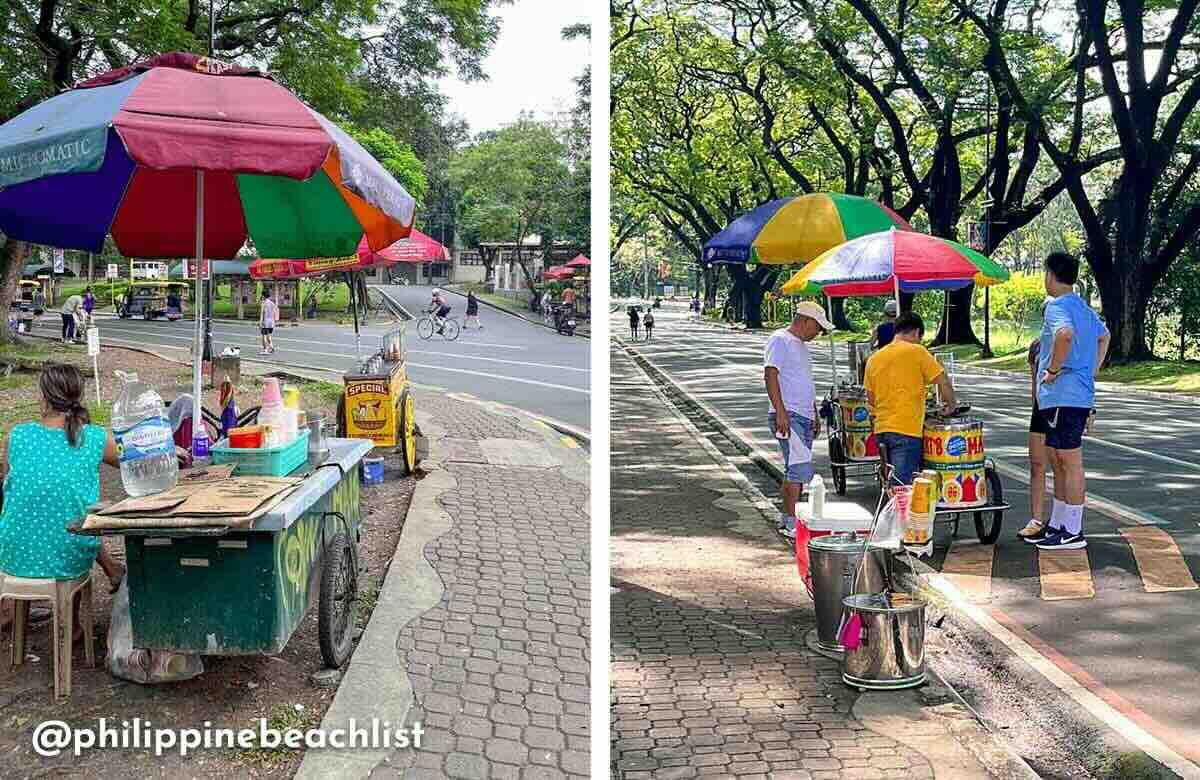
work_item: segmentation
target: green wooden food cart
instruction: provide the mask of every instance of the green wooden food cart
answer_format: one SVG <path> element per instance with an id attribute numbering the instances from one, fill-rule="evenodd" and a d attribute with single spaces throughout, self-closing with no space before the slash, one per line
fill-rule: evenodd
<path id="1" fill-rule="evenodd" d="M 124 536 L 133 641 L 134 647 L 209 655 L 277 654 L 284 648 L 310 607 L 317 603 L 320 650 L 327 666 L 340 667 L 350 655 L 358 603 L 358 543 L 360 535 L 359 463 L 373 446 L 368 440 L 329 439 L 329 455 L 320 463 L 307 463 L 291 475 L 304 477 L 302 484 L 275 507 L 255 520 L 249 529 L 231 527 L 104 529 L 88 533 Z"/>

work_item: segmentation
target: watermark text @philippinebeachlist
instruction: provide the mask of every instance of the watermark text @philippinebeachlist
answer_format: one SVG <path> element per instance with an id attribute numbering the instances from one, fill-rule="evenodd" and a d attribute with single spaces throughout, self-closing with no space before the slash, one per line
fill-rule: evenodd
<path id="1" fill-rule="evenodd" d="M 44 720 L 33 729 L 32 748 L 42 757 L 55 757 L 65 752 L 80 756 L 86 751 L 98 749 L 143 750 L 160 756 L 176 753 L 184 757 L 195 751 L 210 749 L 367 749 L 371 750 L 420 749 L 425 732 L 420 721 L 407 726 L 395 727 L 388 722 L 373 719 L 360 726 L 354 718 L 345 729 L 297 728 L 277 728 L 270 726 L 266 718 L 258 718 L 256 726 L 243 728 L 215 727 L 208 720 L 199 728 L 158 728 L 151 721 L 138 718 L 123 720 L 101 718 L 92 726 L 76 727 L 60 720 Z"/>

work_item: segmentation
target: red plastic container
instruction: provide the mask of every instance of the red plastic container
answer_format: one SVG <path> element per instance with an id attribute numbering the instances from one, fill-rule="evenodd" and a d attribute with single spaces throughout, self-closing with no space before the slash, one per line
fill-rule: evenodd
<path id="1" fill-rule="evenodd" d="M 263 447 L 263 431 L 261 426 L 247 426 L 245 427 L 231 429 L 229 433 L 229 446 L 238 449 L 255 449 Z"/>

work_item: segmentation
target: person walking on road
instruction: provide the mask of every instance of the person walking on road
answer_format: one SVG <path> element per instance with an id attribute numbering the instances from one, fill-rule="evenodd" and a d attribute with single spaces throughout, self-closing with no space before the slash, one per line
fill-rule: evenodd
<path id="1" fill-rule="evenodd" d="M 796 506 L 801 497 L 803 486 L 813 479 L 812 446 L 814 438 L 819 432 L 819 419 L 816 407 L 816 392 L 808 343 L 821 334 L 833 329 L 823 310 L 817 303 L 803 302 L 795 308 L 791 325 L 774 332 L 768 339 L 764 353 L 764 382 L 769 402 L 768 421 L 783 454 L 785 475 L 782 487 L 784 510 L 778 529 L 790 538 L 796 537 Z"/>
<path id="2" fill-rule="evenodd" d="M 1047 428 L 1045 440 L 1050 464 L 1054 474 L 1054 497 L 1049 520 L 1040 532 L 1024 538 L 1043 550 L 1082 549 L 1087 543 L 1081 527 L 1085 501 L 1085 481 L 1082 454 L 1082 438 L 1094 404 L 1094 380 L 1107 355 L 1110 333 L 1099 317 L 1072 288 L 1078 277 L 1079 261 L 1070 254 L 1055 252 L 1046 257 L 1045 287 L 1053 300 L 1046 305 L 1038 355 L 1037 403 Z"/>
<path id="3" fill-rule="evenodd" d="M 260 354 L 272 354 L 275 350 L 273 343 L 273 333 L 279 314 L 279 309 L 272 299 L 270 289 L 264 288 L 259 321 L 263 347 Z"/>
<path id="4" fill-rule="evenodd" d="M 920 470 L 922 463 L 926 388 L 933 383 L 938 387 L 943 404 L 943 412 L 949 414 L 957 405 L 952 385 L 942 365 L 920 342 L 924 334 L 924 323 L 917 313 L 907 312 L 896 319 L 894 338 L 887 346 L 871 355 L 866 364 L 864 382 L 875 435 L 890 472 L 888 488 L 895 485 L 911 485 L 914 474 Z"/>
<path id="5" fill-rule="evenodd" d="M 74 342 L 76 332 L 76 318 L 83 305 L 83 298 L 78 295 L 72 295 L 66 299 L 61 310 L 62 322 L 62 343 L 67 344 Z"/>
<path id="6" fill-rule="evenodd" d="M 627 312 L 630 326 L 631 338 L 633 341 L 637 341 L 639 333 L 640 323 L 640 318 L 639 307 L 630 305 Z"/>
<path id="7" fill-rule="evenodd" d="M 473 291 L 468 291 L 466 306 L 466 316 L 464 328 L 470 327 L 473 322 L 476 329 L 482 329 L 482 325 L 479 319 L 479 302 Z"/>
<path id="8" fill-rule="evenodd" d="M 646 340 L 650 341 L 652 337 L 652 332 L 655 322 L 651 309 L 647 309 L 642 322 L 646 332 Z"/>
<path id="9" fill-rule="evenodd" d="M 886 346 L 892 342 L 895 332 L 895 322 L 899 312 L 899 308 L 896 299 L 890 299 L 885 303 L 884 314 L 884 321 L 878 324 L 873 330 L 871 342 L 873 348 L 877 350 Z"/>

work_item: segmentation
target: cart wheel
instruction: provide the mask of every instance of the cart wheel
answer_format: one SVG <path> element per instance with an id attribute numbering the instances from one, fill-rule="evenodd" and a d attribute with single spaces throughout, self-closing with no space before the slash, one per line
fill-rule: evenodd
<path id="1" fill-rule="evenodd" d="M 430 317 L 425 317 L 418 320 L 417 325 L 417 332 L 420 338 L 427 340 L 431 338 L 434 328 L 432 320 Z"/>
<path id="2" fill-rule="evenodd" d="M 338 401 L 336 420 L 336 434 L 338 438 L 346 438 L 347 434 L 347 429 L 345 413 L 345 401 L 344 397 Z"/>
<path id="3" fill-rule="evenodd" d="M 978 538 L 982 544 L 993 544 L 997 539 L 1001 530 L 1003 519 L 1003 510 L 997 509 L 990 511 L 978 511 L 974 513 L 975 522 Z M 989 503 L 993 505 L 1003 504 L 1003 490 L 1001 481 L 994 468 L 989 467 L 984 470 L 989 492 Z"/>
<path id="4" fill-rule="evenodd" d="M 844 466 L 831 466 L 833 481 L 836 493 L 841 496 L 845 496 L 847 492 L 846 469 Z M 845 463 L 845 457 L 844 450 L 840 438 L 835 436 L 830 438 L 829 443 L 829 457 L 832 462 Z"/>
<path id="5" fill-rule="evenodd" d="M 402 393 L 397 405 L 398 414 L 396 439 L 398 444 L 397 448 L 402 457 L 403 476 L 408 476 L 415 472 L 416 466 L 416 433 L 414 403 L 411 393 L 406 389 Z"/>
<path id="6" fill-rule="evenodd" d="M 331 668 L 338 668 L 344 664 L 351 653 L 358 609 L 357 571 L 354 562 L 354 553 L 351 542 L 344 533 L 338 533 L 324 551 L 319 599 L 318 630 L 320 648 L 324 662 Z"/>

